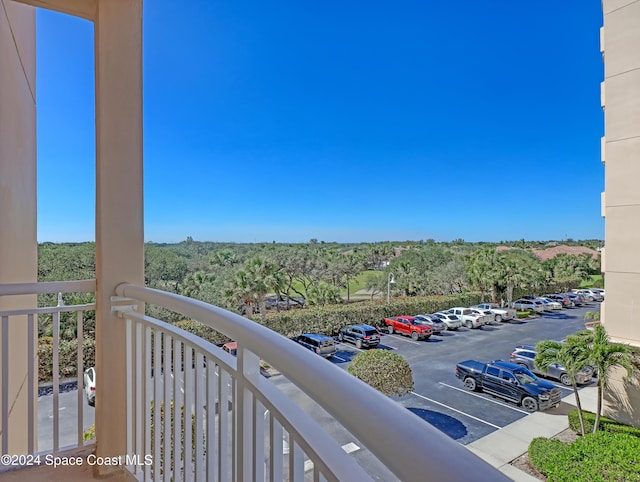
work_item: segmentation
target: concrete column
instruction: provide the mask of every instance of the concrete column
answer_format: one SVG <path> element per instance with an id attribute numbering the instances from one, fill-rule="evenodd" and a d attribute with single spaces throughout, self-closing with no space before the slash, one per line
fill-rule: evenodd
<path id="1" fill-rule="evenodd" d="M 36 117 L 35 94 L 35 8 L 5 1 L 0 8 L 0 283 L 35 282 L 37 277 L 36 182 Z M 8 454 L 27 454 L 27 409 L 29 397 L 36 402 L 36 393 L 27 393 L 27 347 L 29 343 L 36 344 L 35 337 L 29 341 L 26 323 L 26 318 L 12 317 L 9 324 L 8 339 L 8 380 L 1 380 L 3 388 L 8 387 L 9 427 L 0 427 L 1 432 L 7 431 L 9 435 Z M 33 296 L 0 297 L 0 310 L 23 308 L 36 306 L 37 298 Z M 35 427 L 33 437 L 37 440 Z"/>
<path id="2" fill-rule="evenodd" d="M 126 454 L 125 355 L 125 337 L 124 322 L 110 312 L 110 300 L 116 285 L 122 282 L 144 284 L 142 95 L 142 0 L 98 0 L 95 22 L 96 141 L 96 272 L 97 278 L 96 345 L 96 424 L 97 454 L 102 457 Z M 113 470 L 106 466 L 96 467 L 100 476 Z"/>

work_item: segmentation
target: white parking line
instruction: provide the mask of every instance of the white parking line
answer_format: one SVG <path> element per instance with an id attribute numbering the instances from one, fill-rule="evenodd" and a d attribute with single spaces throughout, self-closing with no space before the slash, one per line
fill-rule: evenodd
<path id="1" fill-rule="evenodd" d="M 529 415 L 529 412 L 511 406 L 501 402 L 487 398 L 475 393 L 473 393 L 467 390 L 461 389 L 462 388 L 452 386 L 442 382 L 438 383 L 444 386 L 464 393 L 468 395 L 474 396 L 487 401 L 513 410 L 522 413 Z"/>
<path id="2" fill-rule="evenodd" d="M 337 359 L 343 362 L 346 362 L 347 360 L 340 357 L 336 355 L 333 355 L 333 358 L 336 359 Z"/>
<path id="3" fill-rule="evenodd" d="M 402 335 L 389 334 L 386 336 L 390 336 L 394 338 L 395 339 L 399 339 L 403 341 L 419 345 L 422 344 L 419 342 L 415 342 L 417 341 L 410 340 L 402 336 Z"/>
<path id="4" fill-rule="evenodd" d="M 338 344 L 342 345 L 347 346 L 350 348 L 357 350 L 361 352 L 363 352 L 366 350 L 360 349 L 358 348 L 353 345 L 342 342 L 338 342 Z"/>
<path id="5" fill-rule="evenodd" d="M 428 401 L 444 407 L 450 410 L 472 419 L 493 427 L 497 429 L 501 429 L 502 427 L 483 420 L 454 408 L 421 395 L 414 392 L 409 392 L 416 396 L 424 399 Z"/>
<path id="6" fill-rule="evenodd" d="M 342 445 L 342 449 L 348 454 L 355 451 L 359 450 L 360 448 L 359 446 L 352 442 Z M 306 472 L 312 470 L 314 466 L 314 463 L 310 460 L 306 460 L 304 463 L 304 471 Z"/>
<path id="7" fill-rule="evenodd" d="M 554 385 L 555 387 L 569 391 L 573 392 L 573 388 L 568 386 L 563 385 L 563 384 L 547 380 L 548 381 Z"/>

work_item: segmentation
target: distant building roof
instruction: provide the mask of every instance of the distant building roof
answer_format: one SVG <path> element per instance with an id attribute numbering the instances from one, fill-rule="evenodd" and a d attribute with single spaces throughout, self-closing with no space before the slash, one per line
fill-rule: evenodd
<path id="1" fill-rule="evenodd" d="M 594 259 L 598 257 L 600 253 L 597 251 L 584 246 L 575 246 L 559 245 L 543 249 L 533 248 L 529 250 L 542 261 L 545 261 L 551 259 L 560 254 L 577 255 L 585 254 L 589 255 Z M 498 246 L 495 251 L 506 251 L 514 248 L 507 246 Z"/>

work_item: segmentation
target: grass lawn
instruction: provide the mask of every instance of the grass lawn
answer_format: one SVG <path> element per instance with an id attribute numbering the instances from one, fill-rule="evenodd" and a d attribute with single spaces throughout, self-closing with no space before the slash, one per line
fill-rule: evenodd
<path id="1" fill-rule="evenodd" d="M 591 279 L 582 281 L 580 285 L 581 288 L 590 288 L 598 286 L 601 287 L 603 286 L 603 276 L 601 275 L 591 275 Z"/>
<path id="2" fill-rule="evenodd" d="M 380 271 L 370 270 L 361 272 L 358 276 L 350 280 L 349 284 L 350 294 L 352 295 L 358 291 L 366 288 L 368 276 L 374 275 L 378 273 L 382 274 L 384 273 Z M 301 283 L 297 282 L 293 282 L 293 288 L 304 294 L 305 291 Z M 346 298 L 347 294 L 347 288 L 345 287 L 340 289 L 340 295 Z"/>
<path id="3" fill-rule="evenodd" d="M 350 293 L 353 294 L 362 289 L 366 289 L 367 280 L 371 275 L 375 275 L 377 273 L 384 273 L 380 271 L 371 270 L 367 270 L 360 273 L 356 278 L 352 279 L 349 283 Z M 347 293 L 346 287 L 340 290 L 340 294 L 346 297 Z"/>

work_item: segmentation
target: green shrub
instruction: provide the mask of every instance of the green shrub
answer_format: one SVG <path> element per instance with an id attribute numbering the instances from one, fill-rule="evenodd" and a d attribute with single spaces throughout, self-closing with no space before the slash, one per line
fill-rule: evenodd
<path id="1" fill-rule="evenodd" d="M 59 374 L 61 378 L 77 377 L 77 339 L 72 340 L 60 340 L 58 349 L 59 357 Z M 40 382 L 53 380 L 53 337 L 39 337 L 38 344 L 38 379 Z M 86 337 L 83 341 L 83 359 L 84 367 L 95 366 L 95 339 Z"/>
<path id="2" fill-rule="evenodd" d="M 640 453 L 640 438 L 624 434 L 603 432 L 598 432 L 594 434 L 588 434 L 572 443 L 567 443 L 556 440 L 541 438 L 534 439 L 529 446 L 529 457 L 533 466 L 548 477 L 549 482 L 615 481 L 640 481 L 640 463 L 638 463 L 638 453 Z"/>
<path id="3" fill-rule="evenodd" d="M 228 337 L 219 332 L 207 325 L 197 321 L 191 320 L 182 320 L 172 324 L 179 328 L 196 335 L 214 344 L 226 343 L 231 340 Z"/>
<path id="4" fill-rule="evenodd" d="M 95 440 L 95 423 L 93 423 L 88 429 L 83 432 L 83 441 L 86 442 L 93 440 Z"/>
<path id="5" fill-rule="evenodd" d="M 377 349 L 373 349 L 360 353 L 353 358 L 352 362 L 348 368 L 348 372 L 384 394 L 388 396 L 394 395 L 401 396 L 411 392 L 414 386 L 411 368 L 404 358 L 398 354 L 391 351 Z"/>
<path id="6" fill-rule="evenodd" d="M 540 437 L 532 439 L 528 449 L 528 453 L 531 464 L 542 473 L 547 474 L 553 471 L 556 464 L 557 458 L 564 454 L 568 445 L 562 441 Z"/>
<path id="7" fill-rule="evenodd" d="M 631 435 L 636 437 L 640 437 L 640 428 L 629 426 L 606 417 L 601 417 L 599 426 L 599 430 L 614 433 L 621 433 Z M 574 409 L 568 413 L 569 426 L 575 433 L 580 433 L 580 424 L 578 410 Z M 595 421 L 595 415 L 594 413 L 583 410 L 583 417 L 585 428 L 585 432 L 592 432 Z"/>
<path id="8" fill-rule="evenodd" d="M 316 307 L 300 310 L 294 310 L 271 313 L 267 314 L 265 320 L 261 320 L 259 316 L 252 317 L 254 320 L 287 337 L 295 336 L 305 332 L 319 332 L 331 335 L 336 335 L 340 328 L 348 325 L 365 323 L 377 327 L 384 327 L 384 318 L 403 314 L 412 315 L 424 313 L 431 313 L 455 306 L 469 306 L 479 303 L 479 293 L 466 293 L 457 295 L 418 297 L 411 297 L 393 298 L 388 305 L 385 300 L 365 301 L 356 303 Z"/>
<path id="9" fill-rule="evenodd" d="M 533 314 L 535 314 L 535 311 L 533 312 L 526 310 L 522 311 L 517 311 L 517 318 L 520 319 L 527 318 Z"/>

